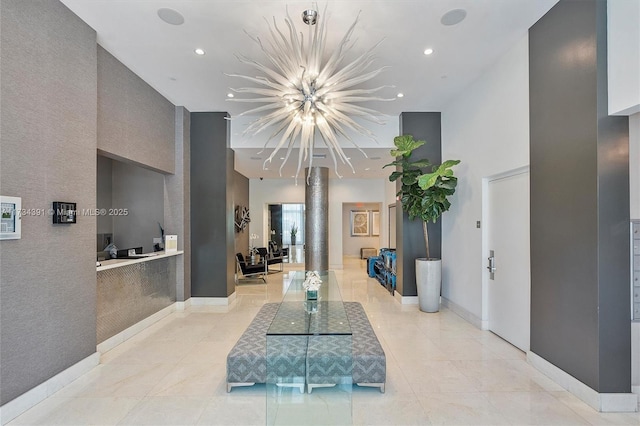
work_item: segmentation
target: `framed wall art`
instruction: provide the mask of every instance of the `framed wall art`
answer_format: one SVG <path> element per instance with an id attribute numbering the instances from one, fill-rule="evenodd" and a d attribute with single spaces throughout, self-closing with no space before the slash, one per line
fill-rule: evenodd
<path id="1" fill-rule="evenodd" d="M 369 211 L 359 211 L 351 210 L 351 236 L 369 236 L 370 231 L 369 216 Z"/>
<path id="2" fill-rule="evenodd" d="M 0 204 L 1 208 L 0 215 L 0 240 L 17 239 L 21 239 L 21 218 L 20 214 L 22 209 L 21 206 L 21 197 L 0 196 Z"/>
<path id="3" fill-rule="evenodd" d="M 379 211 L 372 211 L 371 214 L 371 235 L 374 236 L 379 236 L 380 234 L 380 215 Z"/>

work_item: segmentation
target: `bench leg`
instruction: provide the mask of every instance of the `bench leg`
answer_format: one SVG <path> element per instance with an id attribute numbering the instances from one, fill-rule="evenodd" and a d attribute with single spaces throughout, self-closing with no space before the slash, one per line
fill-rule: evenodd
<path id="1" fill-rule="evenodd" d="M 385 393 L 385 383 L 355 383 L 359 386 L 366 387 L 379 387 L 381 393 Z"/>
<path id="2" fill-rule="evenodd" d="M 311 394 L 313 388 L 329 387 L 333 387 L 337 385 L 335 384 L 307 384 L 308 393 Z"/>
<path id="3" fill-rule="evenodd" d="M 245 386 L 251 386 L 255 385 L 255 382 L 237 383 L 231 383 L 227 382 L 227 393 L 230 393 L 232 388 L 234 387 Z"/>

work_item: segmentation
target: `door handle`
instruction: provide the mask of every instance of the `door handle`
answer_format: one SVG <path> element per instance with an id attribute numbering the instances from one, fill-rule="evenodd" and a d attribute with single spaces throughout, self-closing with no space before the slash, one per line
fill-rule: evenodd
<path id="1" fill-rule="evenodd" d="M 487 267 L 490 273 L 490 279 L 494 279 L 494 274 L 496 270 L 495 263 L 495 255 L 494 250 L 490 250 L 490 257 L 488 257 L 488 261 L 489 263 Z"/>

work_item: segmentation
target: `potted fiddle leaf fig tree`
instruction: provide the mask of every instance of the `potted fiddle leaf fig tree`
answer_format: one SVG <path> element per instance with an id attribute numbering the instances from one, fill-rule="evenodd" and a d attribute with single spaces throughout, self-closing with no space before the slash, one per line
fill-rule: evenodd
<path id="1" fill-rule="evenodd" d="M 429 239 L 427 223 L 431 222 L 435 223 L 442 214 L 450 208 L 451 204 L 448 197 L 454 194 L 458 180 L 453 173 L 452 167 L 459 164 L 460 160 L 448 160 L 439 165 L 432 165 L 428 159 L 417 159 L 412 158 L 413 151 L 426 143 L 425 141 L 415 140 L 412 135 L 402 135 L 394 138 L 395 149 L 391 150 L 391 155 L 397 159 L 383 167 L 395 166 L 396 170 L 391 173 L 389 179 L 392 183 L 400 179 L 401 187 L 397 194 L 402 204 L 402 209 L 408 214 L 410 221 L 417 218 L 422 221 L 426 253 L 426 258 L 416 258 L 416 285 L 418 292 L 420 310 L 426 312 L 437 312 L 439 308 L 441 285 L 441 259 L 430 257 Z"/>

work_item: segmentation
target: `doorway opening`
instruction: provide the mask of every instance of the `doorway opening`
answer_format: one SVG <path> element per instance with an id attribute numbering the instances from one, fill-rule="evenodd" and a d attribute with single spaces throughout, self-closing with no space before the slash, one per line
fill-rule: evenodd
<path id="1" fill-rule="evenodd" d="M 279 204 L 268 204 L 268 224 L 269 240 L 275 243 L 279 247 L 289 248 L 289 262 L 296 263 L 304 262 L 305 232 L 305 203 L 281 203 Z"/>

